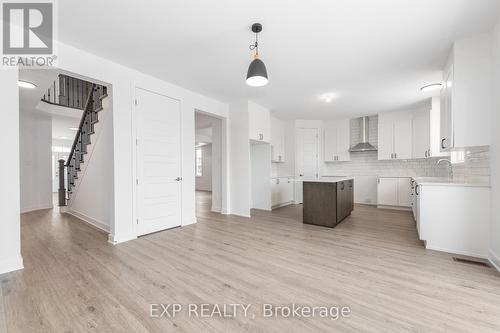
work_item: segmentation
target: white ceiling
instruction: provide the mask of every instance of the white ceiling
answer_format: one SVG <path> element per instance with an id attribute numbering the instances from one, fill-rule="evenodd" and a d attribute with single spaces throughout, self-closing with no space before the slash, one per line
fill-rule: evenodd
<path id="1" fill-rule="evenodd" d="M 59 2 L 59 36 L 62 41 L 171 82 L 226 102 L 242 99 L 249 99 L 268 107 L 278 116 L 285 118 L 334 118 L 376 113 L 380 111 L 397 109 L 422 101 L 425 97 L 419 91 L 420 86 L 440 80 L 440 72 L 453 41 L 460 38 L 489 30 L 498 19 L 500 11 L 500 0 L 313 0 L 303 1 L 235 0 L 129 1 L 124 5 L 117 5 L 116 0 L 66 0 Z M 263 23 L 263 31 L 260 36 L 262 60 L 267 64 L 270 81 L 264 88 L 251 88 L 246 86 L 244 78 L 253 53 L 247 48 L 254 38 L 248 27 L 255 21 Z M 318 96 L 329 91 L 339 95 L 330 104 L 319 100 Z"/>
<path id="2" fill-rule="evenodd" d="M 19 70 L 19 76 L 20 80 L 24 80 L 35 84 L 37 87 L 33 89 L 19 88 L 19 99 L 21 112 L 37 114 L 41 116 L 51 117 L 52 121 L 52 139 L 65 140 L 72 142 L 77 133 L 69 128 L 78 127 L 82 112 L 79 110 L 57 106 L 53 107 L 41 104 L 46 107 L 43 111 L 37 107 L 42 97 L 50 85 L 57 77 L 59 73 L 55 70 L 27 70 Z"/>

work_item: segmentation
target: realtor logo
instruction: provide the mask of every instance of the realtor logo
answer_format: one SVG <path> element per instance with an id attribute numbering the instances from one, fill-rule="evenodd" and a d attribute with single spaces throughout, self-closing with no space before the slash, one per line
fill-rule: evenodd
<path id="1" fill-rule="evenodd" d="M 53 34 L 54 30 L 53 21 L 53 3 L 49 2 L 27 3 L 18 3 L 11 2 L 2 4 L 3 32 L 3 55 L 45 55 L 53 53 Z"/>

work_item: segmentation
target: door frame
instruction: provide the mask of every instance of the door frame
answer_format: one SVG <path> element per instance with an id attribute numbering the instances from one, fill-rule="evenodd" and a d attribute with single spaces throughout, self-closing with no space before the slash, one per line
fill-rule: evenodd
<path id="1" fill-rule="evenodd" d="M 178 101 L 179 102 L 180 124 L 180 169 L 181 177 L 184 178 L 183 157 L 184 159 L 183 144 L 183 131 L 182 108 L 182 102 L 179 98 L 175 98 L 163 93 L 146 88 L 139 85 L 131 84 L 132 91 L 131 94 L 132 122 L 132 163 L 133 175 L 132 182 L 133 192 L 132 190 L 133 202 L 132 208 L 133 214 L 133 232 L 136 237 L 140 237 L 138 225 L 138 206 L 139 202 L 137 193 L 138 189 L 137 185 L 138 175 L 138 144 L 137 146 L 138 138 L 138 126 L 137 97 L 137 90 L 140 89 L 147 92 L 155 94 Z M 180 210 L 179 214 L 180 222 L 179 226 L 183 227 L 183 201 L 184 185 L 181 180 L 180 193 Z"/>

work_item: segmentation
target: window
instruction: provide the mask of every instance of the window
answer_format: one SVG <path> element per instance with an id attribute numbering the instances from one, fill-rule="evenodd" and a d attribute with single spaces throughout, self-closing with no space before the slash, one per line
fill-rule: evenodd
<path id="1" fill-rule="evenodd" d="M 201 178 L 202 174 L 203 167 L 202 162 L 202 152 L 201 148 L 196 148 L 196 176 Z"/>

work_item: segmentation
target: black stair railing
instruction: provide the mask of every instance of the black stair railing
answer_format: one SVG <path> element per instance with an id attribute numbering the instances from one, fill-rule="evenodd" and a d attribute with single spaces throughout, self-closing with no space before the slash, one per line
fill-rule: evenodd
<path id="1" fill-rule="evenodd" d="M 59 173 L 60 180 L 60 184 L 63 184 L 60 188 L 60 193 L 64 192 L 69 195 L 59 195 L 59 206 L 65 206 L 75 184 L 76 179 L 78 179 L 78 174 L 84 161 L 84 155 L 87 154 L 87 147 L 91 142 L 91 137 L 94 133 L 94 125 L 99 121 L 98 113 L 103 109 L 102 105 L 102 101 L 107 95 L 107 88 L 104 86 L 85 81 L 82 81 L 84 87 L 87 86 L 84 90 L 87 94 L 81 104 L 83 106 L 83 113 L 72 146 L 69 156 L 64 165 L 66 169 L 66 183 L 67 189 L 64 189 L 64 171 Z M 71 98 L 80 98 L 77 94 L 70 93 L 65 95 L 71 96 Z M 63 100 L 72 105 L 73 101 L 68 101 L 64 96 Z M 68 106 L 61 104 L 61 98 L 58 105 Z M 77 101 L 75 105 L 79 105 L 81 103 Z"/>
<path id="2" fill-rule="evenodd" d="M 83 110 L 85 107 L 85 102 L 92 88 L 92 82 L 87 81 L 62 74 L 60 74 L 57 80 L 54 80 L 47 90 L 47 91 L 43 96 L 41 100 L 47 103 L 57 105 Z"/>

